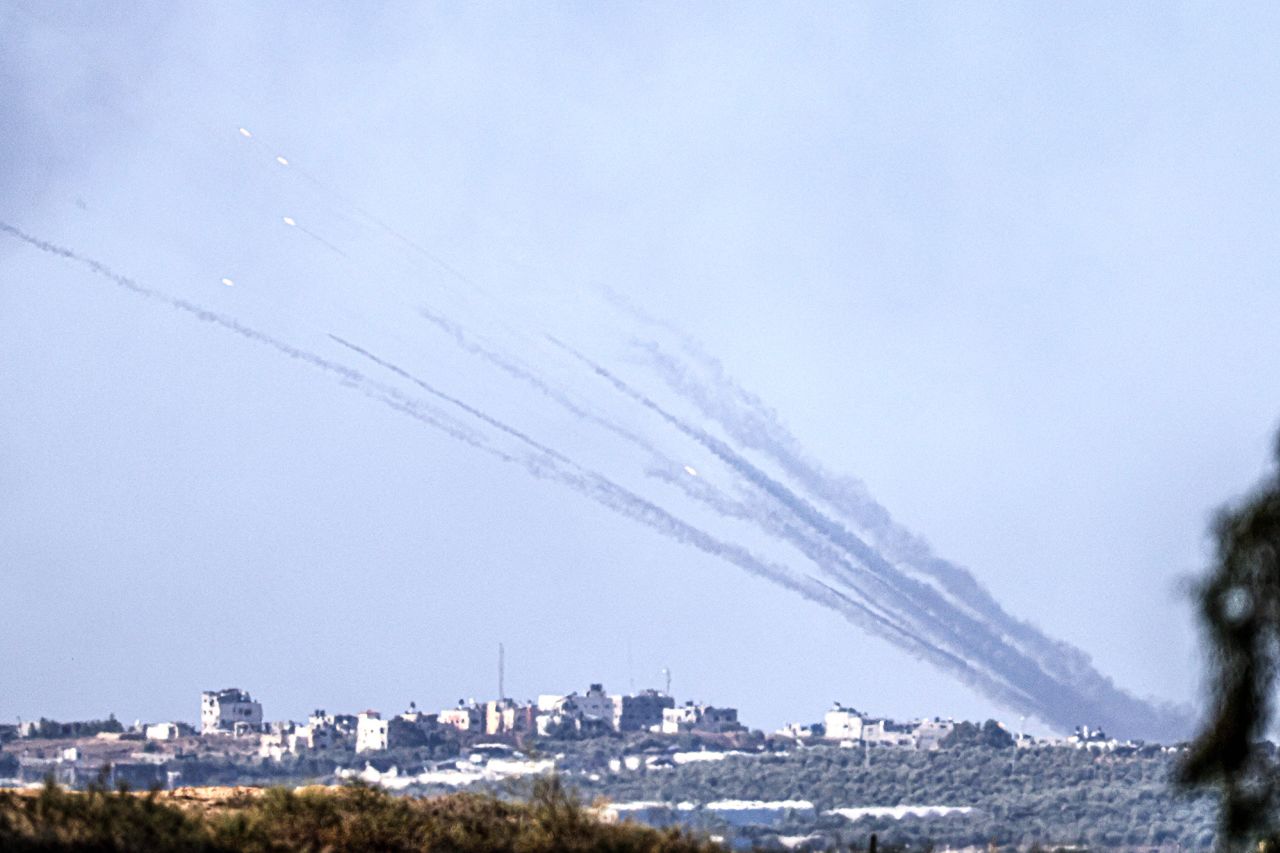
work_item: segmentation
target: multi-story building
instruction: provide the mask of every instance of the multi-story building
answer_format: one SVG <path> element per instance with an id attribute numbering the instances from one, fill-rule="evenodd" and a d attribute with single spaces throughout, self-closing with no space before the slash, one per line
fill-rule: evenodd
<path id="1" fill-rule="evenodd" d="M 369 710 L 357 715 L 355 752 L 359 753 L 380 751 L 408 746 L 419 746 L 427 742 L 428 734 L 437 727 L 437 715 L 421 713 L 414 710 L 384 720 L 378 711 Z"/>
<path id="2" fill-rule="evenodd" d="M 661 728 L 663 711 L 675 705 L 673 698 L 659 691 L 653 690 L 645 690 L 638 694 L 626 695 L 616 695 L 611 697 L 614 705 L 613 728 L 618 731 L 639 731 L 656 730 Z"/>
<path id="3" fill-rule="evenodd" d="M 536 729 L 536 710 L 532 703 L 520 703 L 510 699 L 502 699 L 488 701 L 485 706 L 485 717 L 484 730 L 486 734 L 493 735 L 531 732 Z"/>
<path id="4" fill-rule="evenodd" d="M 379 712 L 372 710 L 367 710 L 357 715 L 357 723 L 355 753 L 378 751 L 384 751 L 390 747 L 390 721 L 382 719 Z"/>
<path id="5" fill-rule="evenodd" d="M 574 694 L 574 706 L 583 719 L 601 721 L 613 729 L 614 717 L 614 700 L 604 691 L 602 683 L 592 683 L 585 694 L 579 696 Z"/>
<path id="6" fill-rule="evenodd" d="M 251 731 L 261 731 L 263 718 L 261 703 L 253 700 L 247 692 L 236 688 L 230 688 L 217 691 L 206 691 L 202 692 L 201 717 L 201 734 L 231 733 L 238 734 Z"/>

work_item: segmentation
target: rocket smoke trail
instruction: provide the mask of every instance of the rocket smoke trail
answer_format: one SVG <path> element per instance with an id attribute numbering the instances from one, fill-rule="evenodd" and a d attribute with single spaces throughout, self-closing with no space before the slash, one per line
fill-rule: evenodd
<path id="1" fill-rule="evenodd" d="M 711 382 L 700 382 L 682 362 L 653 344 L 638 346 L 674 393 L 694 403 L 705 417 L 720 424 L 738 448 L 762 453 L 780 467 L 796 490 L 767 474 L 731 445 L 670 415 L 641 394 L 633 397 L 687 437 L 692 438 L 723 461 L 764 499 L 748 504 L 733 501 L 678 478 L 665 480 L 722 515 L 752 524 L 774 538 L 792 544 L 829 579 L 896 626 L 968 660 L 998 671 L 1006 686 L 1022 698 L 1012 705 L 1065 729 L 1087 718 L 1117 733 L 1175 739 L 1190 730 L 1189 714 L 1131 697 L 1095 669 L 1085 653 L 1008 614 L 965 568 L 934 556 L 925 542 L 897 524 L 856 479 L 833 477 L 804 455 L 765 405 L 729 381 L 717 364 L 676 328 L 622 304 L 633 317 L 673 332 L 693 359 L 713 369 Z M 426 308 L 418 313 L 452 338 L 457 346 L 534 389 L 570 413 L 621 438 L 658 459 L 669 461 L 647 437 L 572 400 L 567 393 L 512 357 L 473 341 L 458 324 Z M 985 692 L 1008 703 L 988 686 Z"/>
<path id="2" fill-rule="evenodd" d="M 1068 727 L 1081 718 L 1103 721 L 1103 725 L 1125 734 L 1144 732 L 1167 738 L 1180 736 L 1189 725 L 1180 712 L 1156 706 L 1127 694 L 1091 668 L 1068 679 L 1045 671 L 1038 660 L 1004 638 L 999 629 L 946 599 L 934 587 L 906 576 L 863 540 L 776 481 L 717 438 L 681 420 L 607 370 L 559 340 L 551 339 L 615 388 L 715 454 L 757 488 L 791 512 L 797 520 L 826 538 L 855 564 L 860 564 L 882 583 L 875 600 L 939 644 L 952 647 L 960 657 L 983 664 L 1012 687 L 1016 685 L 1032 699 L 1015 706 L 1055 725 Z M 806 548 L 807 555 L 817 560 L 813 550 Z"/>
<path id="3" fill-rule="evenodd" d="M 830 586 L 807 576 L 798 578 L 784 567 L 764 562 L 742 547 L 719 540 L 597 472 L 588 469 L 512 427 L 460 400 L 437 389 L 404 369 L 336 336 L 330 336 L 337 342 L 415 384 L 432 395 L 448 401 L 549 457 L 557 464 L 525 463 L 528 470 L 536 476 L 561 482 L 617 512 L 647 525 L 670 537 L 723 559 L 840 613 L 856 625 L 888 640 L 909 653 L 951 671 L 964 681 L 1002 702 L 1018 707 L 1029 707 L 1034 698 L 974 667 L 959 657 Z"/>
<path id="4" fill-rule="evenodd" d="M 666 409 L 651 397 L 566 344 L 546 338 L 621 394 L 724 463 L 744 490 L 736 499 L 702 478 L 671 476 L 680 466 L 643 434 L 578 403 L 561 387 L 514 358 L 476 342 L 454 322 L 424 308 L 420 314 L 462 349 L 537 392 L 583 421 L 623 439 L 661 463 L 655 470 L 662 480 L 722 516 L 747 524 L 794 548 L 822 579 L 786 564 L 763 559 L 744 546 L 716 536 L 556 448 L 346 338 L 330 335 L 331 341 L 418 389 L 426 398 L 411 396 L 341 362 L 312 353 L 190 302 L 141 285 L 88 258 L 0 222 L 0 231 L 40 250 L 81 264 L 122 288 L 232 332 L 328 374 L 384 405 L 479 451 L 518 466 L 537 479 L 560 484 L 667 537 L 713 555 L 837 613 L 856 626 L 945 671 L 997 701 L 1064 728 L 1086 719 L 1122 734 L 1174 739 L 1189 727 L 1179 713 L 1131 697 L 1095 670 L 1083 653 L 1008 615 L 965 569 L 935 557 L 923 542 L 898 526 L 855 480 L 833 477 L 805 456 L 769 410 L 686 347 L 686 352 L 712 376 L 704 380 L 682 360 L 653 344 L 640 345 L 647 362 L 681 398 L 691 401 L 708 420 L 720 423 L 732 444 Z M 745 455 L 747 450 L 762 454 L 782 469 L 787 481 L 771 475 Z"/>
<path id="5" fill-rule="evenodd" d="M 1116 732 L 1156 734 L 1163 738 L 1177 738 L 1187 729 L 1185 714 L 1131 697 L 1095 670 L 1082 652 L 1008 616 L 966 571 L 941 561 L 925 574 L 937 583 L 930 583 L 912 576 L 899 565 L 906 542 L 917 555 L 924 544 L 900 530 L 896 550 L 866 539 L 865 525 L 845 526 L 762 471 L 727 444 L 675 416 L 585 356 L 553 338 L 547 338 L 628 396 L 722 459 L 762 496 L 749 504 L 732 500 L 706 485 L 668 474 L 678 466 L 656 467 L 650 472 L 723 516 L 753 523 L 772 537 L 790 543 L 834 582 L 862 600 L 864 606 L 937 649 L 952 648 L 954 655 L 936 662 L 1003 703 L 1065 728 L 1084 718 L 1102 722 Z M 608 429 L 661 458 L 652 443 L 576 405 L 537 376 L 498 353 L 471 340 L 457 325 L 426 310 L 419 313 L 451 336 L 459 347 L 492 363 L 507 374 L 527 382 L 571 412 Z M 830 500 L 835 490 L 809 488 L 810 495 L 845 516 L 846 504 Z M 782 466 L 788 474 L 799 468 L 793 464 Z M 771 416 L 761 405 L 759 417 Z M 801 485 L 814 485 L 810 476 Z"/>
<path id="6" fill-rule="evenodd" d="M 704 368 L 707 379 L 700 379 L 690 367 L 655 343 L 636 344 L 670 389 L 694 404 L 703 415 L 719 423 L 737 443 L 770 456 L 801 487 L 872 537 L 881 553 L 888 559 L 929 578 L 971 612 L 992 623 L 1002 633 L 1026 648 L 1046 669 L 1061 678 L 1079 683 L 1083 689 L 1101 694 L 1111 691 L 1114 686 L 1094 669 L 1087 655 L 1069 644 L 1047 637 L 1037 628 L 1008 614 L 967 569 L 934 555 L 926 541 L 896 523 L 888 511 L 871 497 L 863 484 L 852 478 L 832 475 L 800 449 L 799 444 L 767 406 L 728 377 L 719 362 L 703 353 L 695 343 L 680 335 L 684 351 Z"/>
<path id="7" fill-rule="evenodd" d="M 941 666 L 964 670 L 966 663 L 819 581 L 758 557 L 743 547 L 717 538 L 597 472 L 588 469 L 473 406 L 434 387 L 397 366 L 334 335 L 333 340 L 419 386 L 423 390 L 512 437 L 536 451 L 538 455 L 518 457 L 498 449 L 475 432 L 442 417 L 425 412 L 422 403 L 374 380 L 357 370 L 292 345 L 225 316 L 145 286 L 119 274 L 95 260 L 30 235 L 1 221 L 0 230 L 38 249 L 81 264 L 134 294 L 168 305 L 202 321 L 213 324 L 343 380 L 345 384 L 435 430 L 507 462 L 516 463 L 536 478 L 559 482 L 622 515 L 639 522 L 675 540 L 721 558 L 745 570 L 837 612 L 856 625 L 884 637 L 917 656 Z M 1006 690 L 993 683 L 985 687 L 998 697 Z M 977 672 L 972 676 L 981 684 L 984 676 Z"/>
<path id="8" fill-rule="evenodd" d="M 657 449 L 653 444 L 632 431 L 583 408 L 533 373 L 492 350 L 475 342 L 456 324 L 425 309 L 421 309 L 419 313 L 451 336 L 456 344 L 467 352 L 485 359 L 509 375 L 527 383 L 574 415 L 604 428 L 666 463 L 668 470 L 677 467 L 674 461 Z M 766 528 L 777 537 L 790 541 L 822 568 L 830 570 L 833 563 L 840 565 L 835 572 L 845 584 L 850 584 L 875 608 L 875 601 L 859 588 L 847 575 L 856 569 L 839 557 L 825 559 L 814 555 L 814 545 L 804 532 L 783 524 L 765 524 Z M 763 523 L 760 514 L 750 512 L 743 504 L 731 501 L 704 484 L 696 489 L 687 477 L 679 480 L 667 480 L 692 498 L 708 505 L 723 516 Z M 657 468 L 654 473 L 660 477 L 663 469 Z M 404 376 L 397 367 L 392 369 Z"/>
<path id="9" fill-rule="evenodd" d="M 752 521 L 774 537 L 789 542 L 835 581 L 857 593 L 868 609 L 919 639 L 928 638 L 933 649 L 952 647 L 957 653 L 941 659 L 933 654 L 929 658 L 994 698 L 1058 725 L 1071 725 L 1083 713 L 1091 719 L 1104 719 L 1124 731 L 1159 721 L 1160 712 L 1118 690 L 1099 675 L 1094 683 L 1081 685 L 1079 679 L 1063 678 L 1061 672 L 1046 672 L 1039 659 L 1010 644 L 1005 636 L 967 608 L 956 606 L 932 586 L 905 575 L 865 542 L 787 490 L 719 440 L 677 418 L 597 364 L 558 341 L 551 339 L 624 393 L 712 451 L 783 509 L 781 514 L 757 504 L 755 508 L 731 500 L 703 484 L 694 485 L 686 478 L 664 476 L 660 467 L 654 473 L 725 516 Z M 490 361 L 508 374 L 528 382 L 573 413 L 609 428 L 615 425 L 577 406 L 541 379 L 473 340 L 454 324 L 425 310 L 421 314 L 446 332 L 466 351 Z M 964 661 L 978 661 L 1000 674 L 999 680 L 975 668 Z M 627 429 L 613 429 L 619 436 L 639 438 Z M 656 453 L 654 446 L 640 438 L 637 445 Z M 849 598 L 826 583 L 826 590 Z"/>
<path id="10" fill-rule="evenodd" d="M 606 289 L 604 296 L 617 310 L 646 325 L 658 328 L 674 336 L 689 359 L 700 365 L 708 379 L 700 382 L 694 370 L 654 342 L 632 342 L 673 392 L 695 405 L 703 415 L 720 424 L 733 439 L 746 448 L 765 453 L 817 500 L 822 501 L 875 539 L 878 548 L 887 558 L 929 577 L 963 605 L 999 626 L 1001 631 L 1027 645 L 1046 667 L 1068 678 L 1096 676 L 1088 656 L 1071 645 L 1046 637 L 1035 627 L 1008 614 L 967 569 L 934 555 L 925 540 L 895 522 L 890 513 L 869 494 L 864 484 L 853 477 L 834 475 L 806 454 L 769 406 L 728 377 L 722 364 L 685 333 L 669 323 L 646 313 L 622 295 Z"/>
<path id="11" fill-rule="evenodd" d="M 675 481 L 669 480 L 692 498 L 710 506 L 721 515 L 755 522 L 778 538 L 792 543 L 813 562 L 859 594 L 867 608 L 884 616 L 881 600 L 870 594 L 850 574 L 859 574 L 859 568 L 802 530 L 789 523 L 777 521 L 770 516 L 747 508 L 744 504 L 730 500 L 703 482 L 697 488 L 686 478 Z M 649 442 L 630 431 L 583 409 L 535 375 L 493 351 L 474 342 L 455 324 L 424 309 L 419 312 L 434 324 L 446 331 L 460 347 L 495 364 L 506 373 L 529 383 L 572 413 L 606 428 L 665 461 L 668 469 L 675 468 L 674 462 L 664 456 Z M 913 612 L 913 601 L 897 594 L 895 604 L 904 615 L 894 622 L 899 627 L 909 622 L 917 637 L 933 627 L 919 624 L 918 613 Z M 403 377 L 408 377 L 403 370 L 355 348 Z M 963 665 L 961 669 L 966 680 L 974 680 L 971 666 Z M 1019 705 L 1024 708 L 1031 700 L 1024 694 L 1019 693 Z M 960 658 L 950 657 L 943 663 L 954 669 Z M 989 684 L 985 688 L 989 694 L 993 689 Z"/>
<path id="12" fill-rule="evenodd" d="M 492 364 L 505 374 L 529 385 L 573 415 L 595 424 L 620 437 L 637 447 L 655 456 L 663 455 L 651 442 L 634 431 L 588 410 L 571 399 L 566 393 L 550 384 L 531 370 L 517 363 L 510 358 L 475 342 L 462 328 L 452 321 L 425 308 L 420 308 L 418 314 L 447 334 L 459 348 Z"/>

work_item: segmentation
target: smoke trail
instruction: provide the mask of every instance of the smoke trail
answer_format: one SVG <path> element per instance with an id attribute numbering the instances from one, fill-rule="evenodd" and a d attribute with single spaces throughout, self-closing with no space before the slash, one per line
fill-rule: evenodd
<path id="1" fill-rule="evenodd" d="M 814 539 L 806 529 L 797 527 L 759 506 L 754 509 L 727 499 L 715 491 L 662 471 L 659 476 L 725 516 L 755 522 L 775 537 L 791 543 L 827 574 L 849 586 L 880 616 L 945 645 L 951 645 L 1005 674 L 1001 683 L 987 678 L 981 688 L 985 693 L 1061 726 L 1079 721 L 1070 716 L 1074 707 L 1115 704 L 1117 689 L 1109 682 L 1082 690 L 1079 684 L 1067 687 L 1057 675 L 1046 673 L 1039 662 L 1010 647 L 1005 638 L 970 612 L 956 607 L 933 588 L 904 576 L 860 539 L 824 517 L 714 438 L 679 421 L 597 365 L 553 338 L 553 343 L 568 351 L 623 391 L 663 416 L 670 423 L 711 450 L 813 529 L 833 541 L 837 548 Z M 530 383 L 570 411 L 611 429 L 615 425 L 577 406 L 543 380 L 488 349 L 472 342 L 458 326 L 426 310 L 422 315 L 449 334 L 467 352 L 485 358 L 510 375 Z M 1119 708 L 1106 719 L 1124 719 L 1148 714 L 1148 706 Z M 630 431 L 618 428 L 613 431 L 654 452 L 653 446 Z M 879 597 L 871 594 L 862 584 L 868 576 L 882 583 Z M 971 666 L 956 673 L 972 685 L 975 681 Z M 1013 687 L 1013 683 L 1033 686 L 1033 695 Z M 942 664 L 955 672 L 956 656 Z M 852 551 L 855 561 L 851 562 L 841 550 Z"/>
<path id="2" fill-rule="evenodd" d="M 487 351 L 480 352 L 501 369 L 530 383 L 579 416 L 589 418 L 599 424 L 612 429 L 630 440 L 642 442 L 635 434 L 617 427 L 611 423 L 595 417 L 576 406 L 562 395 L 551 389 L 538 377 Z M 383 229 L 445 268 L 456 277 L 469 284 L 474 284 L 458 271 L 446 264 L 439 258 L 394 229 L 387 223 L 361 209 L 357 209 L 358 213 L 373 221 Z M 337 192 L 308 173 L 293 166 L 291 170 L 296 171 L 319 188 L 335 196 Z M 443 319 L 429 314 L 427 318 L 443 326 Z M 275 159 L 283 165 L 289 166 L 289 162 L 277 155 Z M 454 332 L 460 344 L 465 346 L 456 327 Z M 241 134 L 248 139 L 252 135 L 242 129 Z M 347 342 L 338 339 L 340 343 L 350 346 Z M 539 445 L 539 450 L 548 450 Z"/>
<path id="3" fill-rule="evenodd" d="M 765 453 L 816 498 L 825 502 L 872 535 L 887 558 L 905 564 L 939 581 L 946 591 L 983 616 L 1000 624 L 1003 630 L 1033 645 L 1054 665 L 1068 663 L 1089 668 L 1088 658 L 1080 650 L 1044 636 L 1034 627 L 1009 615 L 968 570 L 933 555 L 926 541 L 896 523 L 887 509 L 874 500 L 862 482 L 850 476 L 834 475 L 804 453 L 772 408 L 732 380 L 719 361 L 705 352 L 692 338 L 670 323 L 650 315 L 618 293 L 606 288 L 603 294 L 616 308 L 644 324 L 662 329 L 675 337 L 686 354 L 712 375 L 708 383 L 699 382 L 691 371 L 654 342 L 632 341 L 672 390 L 694 404 L 705 416 L 721 424 L 735 441 L 750 449 Z"/>
<path id="4" fill-rule="evenodd" d="M 675 463 L 663 454 L 650 442 L 631 431 L 580 407 L 564 394 L 536 375 L 501 355 L 472 341 L 460 327 L 448 320 L 425 309 L 421 309 L 420 314 L 450 335 L 458 346 L 468 353 L 485 359 L 509 375 L 529 384 L 573 414 L 615 433 L 666 462 L 669 468 L 674 469 Z M 759 522 L 759 513 L 751 513 L 742 504 L 731 501 L 703 482 L 701 488 L 693 489 L 688 478 L 663 478 L 680 488 L 691 497 L 710 506 L 723 516 Z M 849 564 L 842 559 L 814 555 L 811 541 L 799 531 L 776 522 L 767 528 L 778 537 L 798 543 L 802 552 L 846 584 L 851 583 Z M 854 588 L 867 603 L 874 607 L 872 599 L 855 584 Z M 402 376 L 407 375 L 400 369 L 375 359 L 379 363 L 389 367 Z"/>
<path id="5" fill-rule="evenodd" d="M 569 412 L 620 437 L 641 449 L 657 456 L 663 455 L 651 442 L 638 434 L 579 405 L 561 390 L 556 388 L 529 369 L 520 365 L 513 360 L 475 342 L 459 325 L 423 307 L 417 312 L 426 320 L 447 334 L 459 348 L 471 355 L 484 359 L 509 376 L 527 384 Z"/>
<path id="6" fill-rule="evenodd" d="M 41 250 L 82 264 L 136 295 L 167 304 L 202 321 L 209 322 L 339 378 L 347 385 L 407 416 L 487 454 L 518 465 L 536 478 L 560 482 L 614 511 L 643 524 L 675 540 L 711 554 L 837 612 L 859 627 L 884 637 L 915 656 L 936 662 L 949 660 L 949 654 L 809 576 L 798 576 L 783 566 L 760 559 L 742 547 L 714 537 L 596 472 L 588 471 L 561 454 L 461 400 L 441 392 L 397 366 L 335 336 L 335 340 L 487 424 L 502 431 L 537 451 L 542 457 L 516 457 L 494 447 L 475 432 L 423 411 L 423 405 L 347 366 L 299 348 L 212 311 L 152 289 L 116 273 L 95 260 L 35 237 L 0 221 L 0 230 Z M 953 665 L 963 667 L 963 661 L 954 661 Z"/>
<path id="7" fill-rule="evenodd" d="M 539 442 L 520 431 L 491 416 L 456 397 L 438 389 L 413 375 L 396 365 L 379 357 L 371 352 L 336 335 L 330 334 L 332 340 L 399 376 L 413 383 L 426 392 L 459 408 L 473 417 L 513 437 L 537 451 L 561 463 L 576 465 L 565 455 Z"/>
<path id="8" fill-rule="evenodd" d="M 972 656 L 998 661 L 1015 669 L 1022 680 L 1042 681 L 1044 675 L 1028 667 L 1025 661 L 1009 659 L 1007 647 L 996 638 L 991 638 L 983 626 L 954 611 L 929 588 L 902 576 L 857 538 L 848 533 L 789 492 L 722 442 L 685 423 L 596 363 L 559 341 L 553 341 L 584 363 L 618 390 L 656 413 L 668 423 L 703 445 L 810 527 L 824 536 L 869 570 L 870 577 L 880 582 L 880 592 L 895 610 L 907 618 L 914 618 L 921 630 L 930 630 L 948 643 L 967 648 Z M 817 549 L 804 537 L 789 535 L 789 539 L 801 546 L 809 557 L 825 566 L 834 564 L 829 552 Z M 853 568 L 847 561 L 837 558 L 835 564 L 847 570 Z M 986 641 L 980 647 L 973 647 L 978 640 Z"/>
<path id="9" fill-rule="evenodd" d="M 69 249 L 37 238 L 10 224 L 0 221 L 0 231 L 22 241 L 39 250 L 80 264 L 124 289 L 150 300 L 168 305 L 203 322 L 215 325 L 335 376 L 349 384 L 360 388 L 369 396 L 401 406 L 408 412 L 416 412 L 419 419 L 425 419 L 457 439 L 474 443 L 479 438 L 470 428 L 443 412 L 434 410 L 406 397 L 396 389 L 373 380 L 357 370 L 297 347 L 191 302 L 154 290 L 115 272 L 94 259 L 82 256 Z"/>
<path id="10" fill-rule="evenodd" d="M 641 310 L 620 294 L 607 290 L 604 295 L 618 310 L 647 325 L 661 328 L 676 338 L 686 354 L 711 377 L 702 383 L 687 366 L 652 343 L 633 342 L 672 390 L 694 404 L 705 416 L 720 423 L 739 445 L 765 453 L 807 492 L 871 535 L 885 557 L 928 578 L 973 614 L 992 623 L 994 628 L 1019 645 L 1045 669 L 1059 679 L 1073 684 L 1079 692 L 1103 703 L 1124 696 L 1122 714 L 1144 718 L 1154 703 L 1131 704 L 1131 698 L 1095 669 L 1087 655 L 1072 645 L 1046 636 L 1037 628 L 1008 614 L 967 569 L 934 555 L 925 541 L 896 523 L 886 509 L 875 501 L 861 482 L 852 477 L 832 475 L 804 453 L 773 410 L 726 375 L 722 365 L 680 329 Z M 1189 711 L 1162 704 L 1145 731 L 1159 731 L 1162 737 L 1183 737 L 1189 729 Z"/>
<path id="11" fill-rule="evenodd" d="M 373 213 L 356 203 L 353 199 L 318 177 L 292 159 L 279 154 L 279 149 L 257 134 L 241 126 L 237 132 L 247 143 L 261 151 L 268 157 L 286 168 L 289 173 L 299 175 L 314 187 L 391 237 L 428 260 L 437 267 L 476 292 L 484 293 L 483 288 L 441 257 Z M 349 257 L 335 246 L 317 235 L 310 235 L 345 257 Z M 330 210 L 335 209 L 331 203 Z"/>
<path id="12" fill-rule="evenodd" d="M 882 580 L 887 607 L 904 619 L 915 617 L 918 630 L 929 630 L 936 640 L 959 650 L 969 659 L 982 661 L 1011 685 L 1019 685 L 1036 701 L 1018 707 L 1057 725 L 1068 727 L 1082 719 L 1093 719 L 1121 733 L 1158 732 L 1161 737 L 1176 734 L 1185 724 L 1181 714 L 1166 708 L 1159 709 L 1126 693 L 1098 673 L 1081 684 L 1050 675 L 1034 660 L 1015 648 L 990 626 L 949 602 L 933 587 L 907 577 L 855 535 L 782 486 L 716 438 L 684 422 L 604 368 L 562 342 L 549 337 L 552 342 L 574 356 L 620 392 L 657 414 L 667 423 L 702 444 L 753 484 Z M 816 552 L 807 549 L 807 554 L 813 558 Z"/>
<path id="13" fill-rule="evenodd" d="M 741 547 L 719 540 L 597 473 L 584 470 L 566 456 L 452 396 L 436 391 L 398 368 L 343 340 L 337 342 L 414 381 L 443 401 L 534 449 L 536 456 L 514 457 L 493 447 L 479 434 L 349 367 L 298 348 L 197 305 L 142 286 L 91 259 L 30 236 L 12 226 L 0 222 L 1 230 L 39 249 L 80 263 L 128 290 L 214 324 L 334 375 L 353 387 L 432 428 L 504 460 L 518 463 L 536 477 L 560 481 L 606 506 L 682 542 L 718 556 L 841 613 L 851 621 L 936 664 L 949 669 L 999 700 L 1020 707 L 1043 705 L 1036 698 L 1046 696 L 1055 701 L 1075 697 L 1051 695 L 1055 684 L 1035 684 L 1035 691 L 1023 691 L 972 667 L 968 662 L 885 615 L 876 612 L 808 576 L 795 577 L 787 568 L 759 560 Z M 595 371 L 689 436 L 695 438 L 807 524 L 882 573 L 886 567 L 875 564 L 878 556 L 853 536 L 846 539 L 841 529 L 754 468 L 726 445 L 680 421 L 597 365 Z M 998 662 L 997 670 L 1022 664 L 1015 659 Z M 981 660 L 971 647 L 962 651 Z"/>
<path id="14" fill-rule="evenodd" d="M 710 385 L 700 383 L 672 356 L 664 352 L 657 343 L 635 343 L 672 390 L 691 402 L 706 416 L 721 424 L 735 440 L 744 446 L 767 454 L 814 496 L 846 514 L 851 521 L 876 536 L 887 557 L 906 564 L 939 580 L 946 590 L 983 615 L 1000 623 L 1007 631 L 1035 644 L 1049 643 L 1051 657 L 1061 660 L 1064 652 L 1060 644 L 1048 640 L 1033 627 L 1009 615 L 967 570 L 934 556 L 925 541 L 894 522 L 889 512 L 870 496 L 864 484 L 854 478 L 829 474 L 820 464 L 804 455 L 795 438 L 781 425 L 773 411 L 726 376 L 720 363 L 697 350 L 692 341 L 681 341 L 712 374 Z"/>
<path id="15" fill-rule="evenodd" d="M 937 581 L 943 590 L 1024 647 L 1044 668 L 1088 695 L 1101 697 L 1114 693 L 1116 685 L 1096 671 L 1086 653 L 1069 644 L 1049 637 L 1030 624 L 1009 615 L 967 569 L 934 555 L 926 541 L 896 523 L 888 511 L 871 497 L 862 483 L 851 477 L 832 475 L 800 449 L 798 441 L 782 426 L 776 414 L 754 395 L 743 389 L 726 375 L 720 362 L 702 352 L 696 343 L 677 332 L 685 350 L 711 374 L 708 382 L 700 382 L 687 367 L 654 343 L 636 344 L 669 387 L 696 406 L 706 416 L 720 423 L 737 442 L 768 455 L 808 492 L 872 535 L 886 557 Z M 1164 736 L 1183 736 L 1189 725 L 1186 712 L 1165 707 L 1162 712 Z"/>
<path id="16" fill-rule="evenodd" d="M 667 536 L 716 556 L 838 612 L 866 631 L 882 637 L 913 655 L 950 670 L 963 681 L 1002 701 L 1024 707 L 1035 701 L 1033 697 L 978 670 L 965 661 L 871 608 L 810 577 L 797 578 L 785 568 L 762 560 L 741 547 L 716 538 L 595 471 L 587 469 L 559 452 L 549 448 L 515 428 L 438 389 L 399 366 L 336 336 L 336 341 L 432 394 L 451 403 L 549 457 L 557 464 L 525 465 L 538 478 L 555 480 L 571 487 L 613 510 L 653 528 Z"/>
<path id="17" fill-rule="evenodd" d="M 666 462 L 670 469 L 676 467 L 674 461 L 664 455 L 651 443 L 637 434 L 580 407 L 564 394 L 536 375 L 505 357 L 472 341 L 460 327 L 443 317 L 435 314 L 424 308 L 419 313 L 451 336 L 456 344 L 468 353 L 485 359 L 509 375 L 527 383 L 573 414 L 610 431 Z M 710 506 L 723 516 L 759 522 L 759 514 L 748 512 L 744 505 L 727 500 L 717 491 L 705 485 L 699 489 L 693 489 L 688 478 L 663 478 L 680 488 L 688 495 Z M 772 524 L 769 528 L 775 535 L 793 542 L 800 536 L 799 545 L 816 563 L 845 583 L 852 583 L 849 574 L 851 567 L 842 559 L 822 558 L 812 556 L 812 542 L 799 531 L 780 524 Z M 870 597 L 855 584 L 855 589 L 864 600 L 871 602 Z M 406 375 L 398 368 L 391 368 L 402 375 Z"/>
<path id="18" fill-rule="evenodd" d="M 294 226 L 300 231 L 344 258 L 349 258 L 349 256 L 335 245 L 315 232 L 304 226 L 300 225 Z"/>

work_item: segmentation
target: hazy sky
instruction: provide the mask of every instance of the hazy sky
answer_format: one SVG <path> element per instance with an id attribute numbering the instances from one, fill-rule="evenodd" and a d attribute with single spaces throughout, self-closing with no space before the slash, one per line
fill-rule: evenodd
<path id="1" fill-rule="evenodd" d="M 970 567 L 1009 610 L 1089 652 L 1099 668 L 1136 693 L 1190 701 L 1199 681 L 1192 610 L 1181 583 L 1205 566 L 1209 514 L 1265 471 L 1280 406 L 1278 175 L 1280 11 L 1271 4 L 757 4 L 352 4 L 263 6 L 0 2 L 0 219 L 81 252 L 141 282 L 331 355 L 330 331 L 391 349 L 448 390 L 519 422 L 546 441 L 590 448 L 571 420 L 527 403 L 417 315 L 418 306 L 450 312 L 514 351 L 547 328 L 624 365 L 627 324 L 596 295 L 606 286 L 698 338 L 830 467 L 852 474 L 941 553 Z M 196 718 L 199 690 L 235 685 L 252 691 L 273 719 L 331 710 L 443 705 L 496 692 L 496 644 L 506 643 L 508 693 L 658 686 L 668 665 L 676 695 L 736 705 L 753 726 L 817 718 L 833 698 L 884 714 L 1011 715 L 818 607 L 433 432 L 290 360 L 118 289 L 76 266 L 0 238 L 0 716 Z M 371 215 L 464 273 L 465 282 L 378 226 Z"/>

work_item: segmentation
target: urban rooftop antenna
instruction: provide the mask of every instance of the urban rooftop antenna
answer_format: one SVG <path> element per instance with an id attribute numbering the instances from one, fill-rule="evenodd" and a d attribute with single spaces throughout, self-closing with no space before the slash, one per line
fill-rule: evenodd
<path id="1" fill-rule="evenodd" d="M 671 694 L 671 672 L 668 667 L 664 667 L 662 671 L 665 678 L 665 687 L 664 694 L 670 696 Z"/>
<path id="2" fill-rule="evenodd" d="M 504 648 L 501 642 L 498 645 L 498 691 L 500 700 L 505 700 L 504 677 L 504 670 L 505 666 L 504 655 Z"/>

